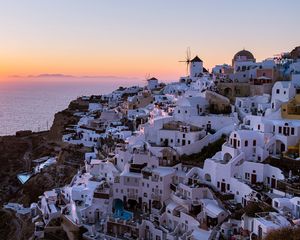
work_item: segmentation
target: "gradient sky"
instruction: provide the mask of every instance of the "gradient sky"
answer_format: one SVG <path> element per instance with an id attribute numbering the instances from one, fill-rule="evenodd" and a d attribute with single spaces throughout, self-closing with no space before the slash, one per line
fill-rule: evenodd
<path id="1" fill-rule="evenodd" d="M 161 79 L 176 79 L 181 75 L 185 75 L 185 66 L 177 61 L 185 58 L 186 47 L 190 47 L 193 54 L 198 54 L 206 67 L 210 68 L 216 64 L 230 63 L 233 55 L 239 50 L 245 48 L 253 53 L 258 61 L 271 56 L 275 54 L 292 50 L 296 45 L 300 45 L 300 33 L 299 29 L 300 17 L 300 0 L 277 1 L 271 0 L 253 0 L 249 1 L 231 0 L 124 0 L 0 0 L 0 77 L 4 78 L 11 75 L 35 75 L 45 73 L 58 73 L 74 75 L 106 75 L 143 77 L 148 74 L 156 76 Z"/>

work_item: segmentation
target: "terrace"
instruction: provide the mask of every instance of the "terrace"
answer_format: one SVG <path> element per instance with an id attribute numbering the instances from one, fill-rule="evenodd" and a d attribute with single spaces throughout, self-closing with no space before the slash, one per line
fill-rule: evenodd
<path id="1" fill-rule="evenodd" d="M 259 213 L 256 213 L 255 215 L 258 220 L 261 224 L 271 228 L 275 228 L 282 227 L 290 225 L 290 224 L 287 219 L 282 216 L 278 213 L 274 212 L 263 212 Z"/>
<path id="2" fill-rule="evenodd" d="M 295 176 L 290 178 L 282 180 L 277 180 L 277 184 L 276 189 L 277 189 L 286 193 L 290 194 L 294 196 L 300 196 L 300 178 L 299 176 Z"/>
<path id="3" fill-rule="evenodd" d="M 105 181 L 104 183 L 100 185 L 95 189 L 94 194 L 94 198 L 109 199 L 112 195 L 111 190 L 109 186 Z"/>
<path id="4" fill-rule="evenodd" d="M 197 132 L 202 130 L 202 129 L 196 126 L 195 126 L 178 121 L 172 121 L 164 124 L 163 125 L 162 131 L 163 130 L 181 131 L 184 132 Z"/>

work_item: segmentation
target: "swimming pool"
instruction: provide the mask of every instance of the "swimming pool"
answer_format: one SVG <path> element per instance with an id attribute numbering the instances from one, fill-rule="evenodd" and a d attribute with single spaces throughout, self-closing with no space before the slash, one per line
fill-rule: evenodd
<path id="1" fill-rule="evenodd" d="M 116 210 L 113 216 L 115 218 L 119 218 L 123 220 L 129 220 L 133 218 L 133 213 L 125 210 Z"/>

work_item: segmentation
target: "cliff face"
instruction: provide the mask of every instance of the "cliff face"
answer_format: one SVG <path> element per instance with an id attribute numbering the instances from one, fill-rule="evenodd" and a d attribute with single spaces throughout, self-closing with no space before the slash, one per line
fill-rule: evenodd
<path id="1" fill-rule="evenodd" d="M 8 200 L 18 189 L 20 185 L 16 177 L 17 173 L 23 172 L 28 170 L 31 164 L 27 159 L 25 153 L 31 151 L 32 141 L 28 138 L 19 138 L 11 136 L 9 137 L 1 137 L 0 140 L 0 204 Z"/>
<path id="2" fill-rule="evenodd" d="M 4 209 L 0 209 L 0 238 L 3 239 L 11 239 L 26 240 L 30 239 L 31 236 L 34 231 L 34 225 L 31 221 L 31 220 L 30 216 L 23 216 L 17 217 L 16 214 L 10 211 Z"/>
<path id="3" fill-rule="evenodd" d="M 73 111 L 68 108 L 68 109 L 65 110 L 57 113 L 55 114 L 55 118 L 52 126 L 50 129 L 48 136 L 48 139 L 51 141 L 55 141 L 60 142 L 62 141 L 62 137 L 66 132 L 66 127 L 69 126 L 75 125 L 79 120 L 79 117 L 75 117 L 73 114 Z"/>
<path id="4" fill-rule="evenodd" d="M 40 195 L 47 191 L 57 187 L 61 187 L 69 183 L 79 167 L 84 164 L 84 153 L 91 150 L 81 146 L 74 146 L 62 142 L 62 135 L 65 134 L 65 129 L 67 126 L 77 124 L 79 118 L 72 115 L 76 109 L 69 108 L 56 114 L 55 119 L 50 131 L 35 133 L 26 132 L 26 134 L 21 133 L 14 136 L 8 136 L 0 137 L 0 216 L 4 216 L 7 220 L 0 222 L 0 239 L 27 239 L 33 233 L 33 229 L 26 227 L 26 220 L 22 219 L 13 213 L 7 210 L 1 209 L 2 205 L 8 202 L 15 202 L 24 204 L 25 208 L 29 206 L 31 202 L 37 202 Z M 46 156 L 58 156 L 58 160 L 57 164 L 47 167 L 40 173 L 34 176 L 24 184 L 21 184 L 17 178 L 17 174 L 29 171 L 34 167 L 32 160 Z M 27 226 L 31 226 L 29 221 Z M 27 235 L 27 238 L 22 237 Z"/>

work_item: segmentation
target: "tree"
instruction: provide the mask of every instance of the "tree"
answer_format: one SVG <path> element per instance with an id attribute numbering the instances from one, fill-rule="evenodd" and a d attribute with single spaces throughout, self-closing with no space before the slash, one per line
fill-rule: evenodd
<path id="1" fill-rule="evenodd" d="M 282 228 L 274 230 L 267 234 L 267 236 L 263 239 L 266 240 L 300 240 L 300 228 L 292 227 L 284 227 L 286 228 Z"/>

